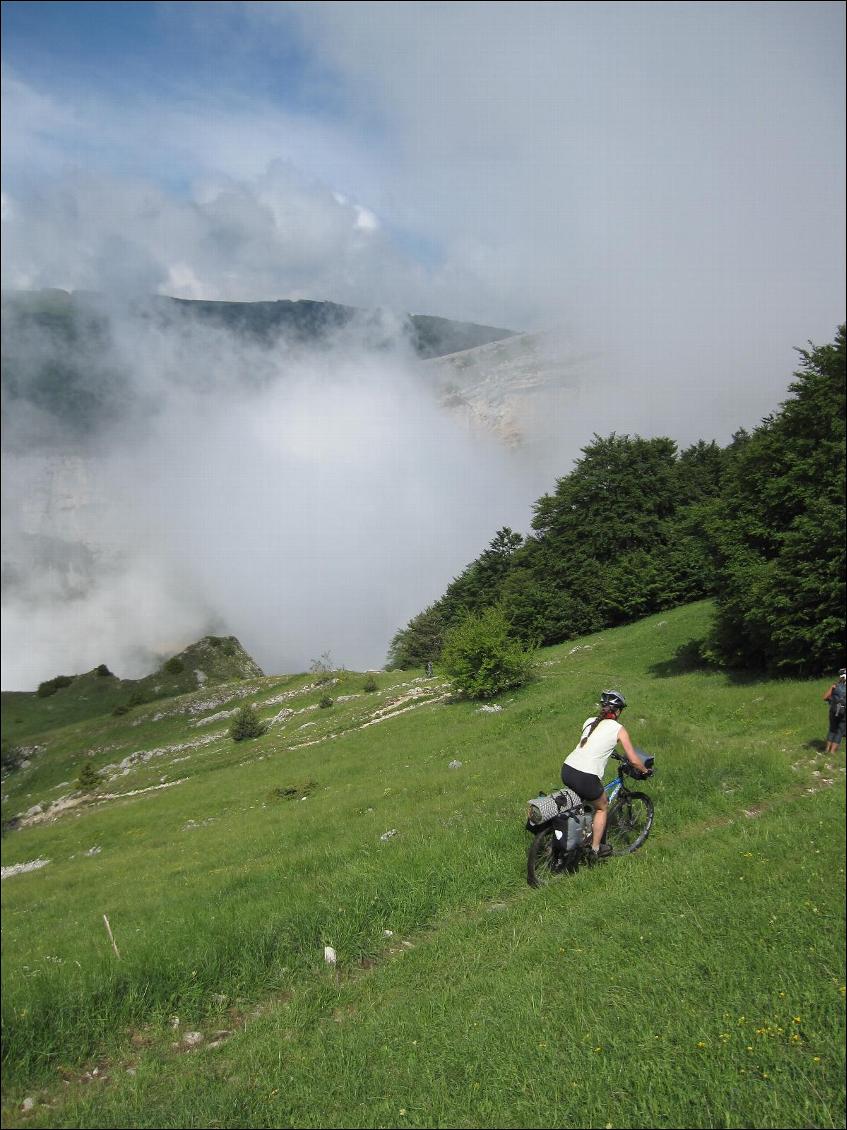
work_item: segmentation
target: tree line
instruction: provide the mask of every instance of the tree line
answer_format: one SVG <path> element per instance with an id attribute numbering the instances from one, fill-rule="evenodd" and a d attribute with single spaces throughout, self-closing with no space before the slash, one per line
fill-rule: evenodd
<path id="1" fill-rule="evenodd" d="M 466 620 L 496 606 L 505 615 L 514 638 L 530 645 L 549 645 L 705 597 L 716 600 L 715 628 L 701 647 L 704 657 L 728 666 L 760 669 L 775 674 L 816 674 L 843 665 L 845 623 L 845 327 L 841 325 L 831 344 L 802 350 L 788 399 L 751 432 L 740 429 L 725 448 L 704 439 L 681 451 L 672 439 L 624 435 L 594 436 L 571 471 L 533 505 L 532 532 L 527 537 L 503 526 L 485 550 L 449 584 L 444 594 L 393 636 L 387 665 L 405 668 L 440 660 L 446 638 Z"/>

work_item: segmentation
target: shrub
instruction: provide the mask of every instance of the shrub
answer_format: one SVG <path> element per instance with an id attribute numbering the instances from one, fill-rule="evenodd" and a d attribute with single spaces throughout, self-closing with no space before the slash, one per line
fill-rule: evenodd
<path id="1" fill-rule="evenodd" d="M 68 676 L 60 675 L 52 679 L 41 683 L 36 692 L 38 697 L 48 697 L 55 693 L 60 689 L 68 686 L 73 682 L 73 678 Z"/>
<path id="2" fill-rule="evenodd" d="M 115 706 L 111 713 L 115 716 L 120 716 L 124 715 L 128 713 L 130 708 L 127 704 L 122 703 Z"/>
<path id="3" fill-rule="evenodd" d="M 100 664 L 96 669 L 96 675 L 100 677 L 111 677 L 113 674 L 109 669 L 106 664 Z"/>
<path id="4" fill-rule="evenodd" d="M 446 634 L 442 657 L 443 666 L 461 695 L 473 699 L 491 698 L 510 688 L 522 685 L 531 679 L 533 668 L 533 650 L 527 648 L 513 636 L 504 610 L 499 606 L 493 606 L 478 614 L 470 614 Z"/>
<path id="5" fill-rule="evenodd" d="M 271 800 L 287 800 L 304 799 L 316 790 L 319 784 L 312 779 L 302 784 L 297 784 L 290 786 L 283 786 L 272 789 L 269 795 Z"/>
<path id="6" fill-rule="evenodd" d="M 331 682 L 334 676 L 336 669 L 333 663 L 330 652 L 327 651 L 322 654 L 320 658 L 312 661 L 310 667 L 310 671 L 316 678 L 316 682 L 320 685 Z"/>
<path id="7" fill-rule="evenodd" d="M 254 706 L 250 705 L 244 705 L 237 712 L 230 727 L 229 734 L 233 741 L 257 738 L 267 732 L 268 726 L 260 720 Z"/>
<path id="8" fill-rule="evenodd" d="M 85 762 L 82 766 L 76 784 L 77 789 L 87 792 L 90 792 L 97 788 L 102 781 L 101 774 L 94 769 L 90 762 Z"/>
<path id="9" fill-rule="evenodd" d="M 368 693 L 372 693 L 378 690 L 378 685 L 377 681 L 373 675 L 368 675 L 365 680 L 363 687 L 364 692 Z"/>
<path id="10" fill-rule="evenodd" d="M 164 664 L 162 669 L 165 673 L 174 675 L 182 673 L 185 669 L 183 661 L 177 657 L 172 657 Z"/>
<path id="11" fill-rule="evenodd" d="M 334 700 L 327 694 L 323 694 L 319 702 L 320 708 L 324 709 L 332 707 L 334 704 Z"/>

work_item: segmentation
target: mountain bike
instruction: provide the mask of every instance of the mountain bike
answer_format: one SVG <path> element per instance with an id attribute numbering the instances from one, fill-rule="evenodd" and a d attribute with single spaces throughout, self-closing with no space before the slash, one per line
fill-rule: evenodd
<path id="1" fill-rule="evenodd" d="M 549 796 L 542 794 L 530 801 L 526 829 L 534 835 L 528 851 L 527 882 L 534 887 L 544 886 L 557 875 L 575 871 L 581 862 L 593 862 L 592 844 L 593 806 L 585 802 L 571 789 L 565 788 Z M 640 775 L 626 759 L 616 752 L 611 755 L 619 762 L 617 776 L 604 787 L 610 802 L 603 841 L 611 846 L 613 857 L 630 854 L 642 847 L 653 824 L 654 808 L 651 798 L 643 792 L 631 790 L 625 782 L 626 776 L 641 780 L 654 774 L 654 758 L 639 751 L 645 771 Z"/>

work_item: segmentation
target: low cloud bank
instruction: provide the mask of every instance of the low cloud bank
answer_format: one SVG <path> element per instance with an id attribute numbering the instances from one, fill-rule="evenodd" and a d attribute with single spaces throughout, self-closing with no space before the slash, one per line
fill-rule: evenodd
<path id="1" fill-rule="evenodd" d="M 92 426 L 69 422 L 61 402 L 22 394 L 9 403 L 8 448 L 4 456 L 5 572 L 3 619 L 4 687 L 26 690 L 59 672 L 75 673 L 105 662 L 121 676 L 139 676 L 164 656 L 210 631 L 235 634 L 267 672 L 299 670 L 327 649 L 337 662 L 356 668 L 382 665 L 393 632 L 432 599 L 506 521 L 524 527 L 535 485 L 529 468 L 492 438 L 474 435 L 441 408 L 431 379 L 401 341 L 375 350 L 344 334 L 330 347 L 308 351 L 252 344 L 220 329 L 141 322 L 111 312 L 107 339 L 89 393 L 100 412 Z"/>

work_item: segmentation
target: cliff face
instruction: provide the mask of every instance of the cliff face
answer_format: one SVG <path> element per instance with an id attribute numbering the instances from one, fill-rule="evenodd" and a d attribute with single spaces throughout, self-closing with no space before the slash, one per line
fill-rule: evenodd
<path id="1" fill-rule="evenodd" d="M 444 407 L 461 418 L 469 430 L 493 434 L 506 445 L 513 448 L 543 444 L 561 423 L 563 417 L 574 415 L 591 384 L 595 359 L 586 355 L 575 354 L 554 335 L 538 333 L 519 335 L 427 361 L 426 366 Z"/>

